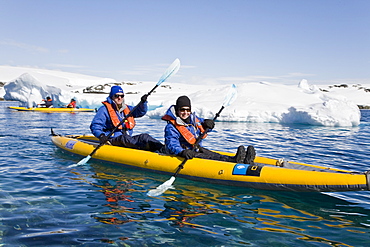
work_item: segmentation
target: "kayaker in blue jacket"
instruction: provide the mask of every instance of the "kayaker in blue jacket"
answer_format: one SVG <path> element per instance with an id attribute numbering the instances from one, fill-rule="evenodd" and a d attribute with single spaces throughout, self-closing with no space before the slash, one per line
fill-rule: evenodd
<path id="1" fill-rule="evenodd" d="M 103 102 L 103 106 L 100 107 L 97 112 L 91 123 L 90 128 L 95 137 L 99 138 L 100 142 L 103 143 L 109 141 L 112 145 L 144 150 L 151 151 L 159 151 L 164 145 L 159 141 L 145 133 L 133 136 L 133 129 L 135 126 L 135 122 L 134 118 L 138 118 L 144 116 L 148 110 L 147 103 L 147 95 L 141 96 L 141 101 L 136 109 L 132 112 L 132 116 L 128 117 L 125 121 L 113 134 L 108 141 L 108 135 L 118 124 L 123 119 L 131 112 L 134 107 L 124 103 L 124 94 L 123 89 L 119 86 L 113 86 L 107 99 Z"/>
<path id="2" fill-rule="evenodd" d="M 246 157 L 246 152 L 244 146 L 239 146 L 235 156 L 222 155 L 204 148 L 200 142 L 198 147 L 193 150 L 193 145 L 198 136 L 207 129 L 213 129 L 215 124 L 213 120 L 209 119 L 204 119 L 196 116 L 196 114 L 191 112 L 191 104 L 190 99 L 186 96 L 181 96 L 176 100 L 176 105 L 172 105 L 167 111 L 165 115 L 161 118 L 168 122 L 165 128 L 165 149 L 167 153 L 177 155 L 188 159 L 197 158 L 225 161 L 230 162 L 243 163 L 248 162 L 249 165 L 254 162 L 255 152 L 253 146 L 248 146 L 248 157 Z"/>

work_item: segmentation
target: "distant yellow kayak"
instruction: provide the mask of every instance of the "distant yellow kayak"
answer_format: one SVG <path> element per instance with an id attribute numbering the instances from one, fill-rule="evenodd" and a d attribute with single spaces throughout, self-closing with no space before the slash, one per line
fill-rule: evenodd
<path id="1" fill-rule="evenodd" d="M 179 174 L 179 177 L 206 182 L 260 189 L 272 190 L 295 191 L 354 191 L 369 190 L 369 172 L 355 172 L 344 170 L 295 162 L 289 162 L 273 159 L 261 157 L 256 157 L 254 165 L 240 164 L 218 161 L 195 158 L 188 160 L 186 164 Z M 108 145 L 103 145 L 91 158 L 108 162 L 166 174 L 171 175 L 175 172 L 178 166 L 183 159 L 177 156 L 161 154 L 152 152 Z M 82 156 L 86 156 L 90 154 L 99 143 L 98 139 L 92 136 L 78 135 L 72 135 L 62 136 L 52 133 L 52 142 L 59 148 L 68 152 Z M 224 154 L 231 155 L 233 154 L 221 152 Z"/>
<path id="2" fill-rule="evenodd" d="M 53 108 L 39 107 L 35 108 L 19 107 L 13 107 L 11 106 L 7 108 L 20 111 L 31 111 L 46 112 L 50 113 L 51 112 L 94 112 L 95 110 L 96 109 L 84 108 Z"/>

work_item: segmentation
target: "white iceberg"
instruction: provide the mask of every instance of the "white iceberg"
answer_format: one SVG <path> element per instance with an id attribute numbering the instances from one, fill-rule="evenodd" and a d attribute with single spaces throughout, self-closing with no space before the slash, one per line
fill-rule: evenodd
<path id="1" fill-rule="evenodd" d="M 336 91 L 321 90 L 318 86 L 310 85 L 307 80 L 303 80 L 297 85 L 287 85 L 264 82 L 260 82 L 236 84 L 238 93 L 238 97 L 234 103 L 224 109 L 218 121 L 256 122 L 261 123 L 265 122 L 287 124 L 302 124 L 328 126 L 356 126 L 360 124 L 361 114 L 358 105 L 360 100 L 358 97 L 356 103 Z M 34 106 L 47 96 L 52 97 L 56 106 L 66 104 L 74 97 L 80 107 L 96 108 L 101 106 L 101 102 L 107 97 L 111 86 L 116 85 L 122 85 L 126 95 L 125 100 L 127 104 L 135 105 L 139 102 L 142 95 L 148 92 L 155 86 L 156 82 L 118 82 L 112 79 L 93 77 L 57 71 L 33 71 L 29 69 L 16 78 L 5 83 L 2 94 L 5 100 L 18 100 L 21 105 L 29 107 Z M 173 83 L 170 79 L 159 87 L 149 98 L 149 111 L 146 115 L 152 118 L 161 118 L 168 107 L 173 104 L 180 95 L 187 95 L 192 101 L 192 110 L 202 117 L 207 118 L 213 118 L 222 105 L 225 96 L 232 82 L 228 85 L 192 85 Z M 11 70 L 12 67 L 0 66 L 0 81 L 4 81 L 1 77 L 2 70 Z M 369 97 L 365 94 L 367 98 L 362 101 L 366 101 Z"/>

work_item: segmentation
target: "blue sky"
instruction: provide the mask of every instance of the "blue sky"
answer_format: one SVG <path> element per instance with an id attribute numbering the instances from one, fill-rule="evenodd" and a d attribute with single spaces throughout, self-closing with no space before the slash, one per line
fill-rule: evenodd
<path id="1" fill-rule="evenodd" d="M 169 0 L 109 0 L 65 0 L 61 1 L 39 0 L 0 0 L 2 25 L 0 25 L 0 65 L 23 66 L 59 70 L 102 77 L 114 78 L 118 81 L 156 81 L 168 66 L 178 57 L 183 65 L 173 81 L 188 83 L 237 83 L 262 81 L 275 82 L 286 84 L 296 84 L 302 79 L 306 79 L 312 84 L 353 83 L 370 84 L 370 1 L 366 0 L 188 0 L 179 1 Z"/>

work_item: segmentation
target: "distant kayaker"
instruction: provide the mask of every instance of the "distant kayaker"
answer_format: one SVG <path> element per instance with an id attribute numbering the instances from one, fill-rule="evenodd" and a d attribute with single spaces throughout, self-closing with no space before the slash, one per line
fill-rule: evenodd
<path id="1" fill-rule="evenodd" d="M 196 114 L 191 112 L 191 104 L 190 99 L 186 96 L 181 96 L 176 100 L 176 105 L 172 105 L 167 111 L 165 115 L 161 119 L 167 121 L 167 124 L 165 128 L 165 146 L 166 153 L 173 154 L 186 158 L 186 159 L 199 158 L 232 162 L 249 164 L 253 163 L 255 156 L 255 151 L 253 146 L 249 146 L 246 153 L 244 146 L 239 146 L 235 156 L 222 155 L 218 153 L 209 150 L 203 147 L 200 142 L 198 147 L 194 149 L 193 145 L 198 137 L 202 133 L 208 129 L 210 130 L 214 128 L 215 124 L 212 119 L 204 119 L 196 116 Z"/>
<path id="2" fill-rule="evenodd" d="M 132 111 L 134 107 L 124 103 L 124 90 L 119 86 L 113 86 L 107 99 L 103 102 L 103 106 L 100 107 L 92 121 L 90 128 L 94 136 L 98 138 L 102 144 L 108 141 L 108 135 L 120 122 L 123 119 Z M 109 141 L 112 145 L 144 150 L 151 151 L 159 151 L 164 146 L 162 143 L 146 133 L 132 136 L 135 125 L 135 121 L 134 118 L 138 118 L 144 116 L 148 110 L 147 103 L 147 95 L 143 95 L 137 108 L 132 112 L 132 116 L 128 117 L 124 123 L 114 132 Z"/>
<path id="3" fill-rule="evenodd" d="M 45 98 L 47 99 L 45 100 L 46 99 L 41 100 L 45 103 L 38 104 L 39 106 L 44 107 L 50 108 L 53 107 L 53 101 L 49 96 Z"/>
<path id="4" fill-rule="evenodd" d="M 75 99 L 71 99 L 70 103 L 65 107 L 69 108 L 76 108 L 76 100 Z"/>

